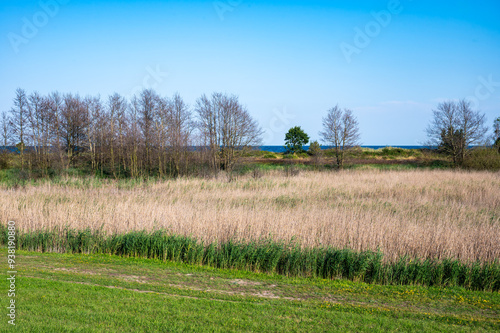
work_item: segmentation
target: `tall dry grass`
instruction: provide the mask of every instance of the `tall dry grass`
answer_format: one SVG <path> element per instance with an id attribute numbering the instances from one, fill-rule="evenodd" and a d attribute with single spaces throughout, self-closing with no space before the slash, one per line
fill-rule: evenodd
<path id="1" fill-rule="evenodd" d="M 270 173 L 259 179 L 242 178 L 229 183 L 218 180 L 182 179 L 124 189 L 112 183 L 86 189 L 49 183 L 17 189 L 1 189 L 0 216 L 1 221 L 15 220 L 19 229 L 26 231 L 57 228 L 84 229 L 101 229 L 110 233 L 122 233 L 135 230 L 166 229 L 175 234 L 189 236 L 211 242 L 233 239 L 245 241 L 272 237 L 276 240 L 289 240 L 294 238 L 306 247 L 331 246 L 359 251 L 381 249 L 388 260 L 395 260 L 405 255 L 423 258 L 456 258 L 466 262 L 479 260 L 490 261 L 500 258 L 500 174 L 484 172 L 434 171 L 366 171 L 320 172 L 302 172 L 299 176 L 287 178 L 276 172 Z"/>

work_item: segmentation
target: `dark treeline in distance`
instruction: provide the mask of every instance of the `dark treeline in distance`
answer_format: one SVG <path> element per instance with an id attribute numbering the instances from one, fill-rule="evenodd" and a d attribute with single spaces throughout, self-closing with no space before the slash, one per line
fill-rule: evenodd
<path id="1" fill-rule="evenodd" d="M 193 108 L 189 107 L 178 93 L 170 98 L 161 96 L 149 89 L 143 91 L 129 101 L 116 93 L 105 99 L 90 96 L 83 98 L 78 95 L 55 92 L 43 97 L 35 91 L 29 95 L 22 89 L 17 89 L 12 109 L 8 113 L 4 112 L 1 119 L 1 146 L 16 146 L 19 153 L 18 168 L 26 172 L 36 171 L 46 175 L 65 169 L 75 168 L 86 169 L 97 175 L 117 177 L 145 177 L 149 176 L 174 177 L 191 174 L 217 174 L 221 169 L 231 174 L 235 165 L 246 149 L 260 144 L 262 131 L 236 96 L 220 93 L 200 97 Z"/>

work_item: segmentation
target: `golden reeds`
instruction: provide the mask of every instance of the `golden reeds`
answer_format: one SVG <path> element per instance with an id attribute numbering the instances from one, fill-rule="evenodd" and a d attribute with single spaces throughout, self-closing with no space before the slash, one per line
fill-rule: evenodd
<path id="1" fill-rule="evenodd" d="M 148 230 L 165 229 L 179 235 L 191 236 L 210 242 L 232 239 L 243 241 L 272 237 L 276 240 L 289 240 L 294 238 L 304 246 L 333 246 L 339 248 L 350 248 L 357 251 L 382 249 L 386 259 L 393 260 L 405 255 L 423 258 L 457 258 L 463 261 L 490 261 L 500 258 L 500 177 L 499 173 L 431 170 L 401 171 L 365 171 L 303 172 L 295 177 L 285 177 L 275 170 L 259 179 L 244 176 L 232 182 L 201 179 L 180 179 L 126 189 L 113 182 L 87 188 L 48 183 L 16 189 L 1 189 L 0 216 L 1 221 L 14 220 L 19 229 L 26 231 L 67 227 L 71 229 L 102 229 L 107 232 L 123 233 L 134 230 Z"/>

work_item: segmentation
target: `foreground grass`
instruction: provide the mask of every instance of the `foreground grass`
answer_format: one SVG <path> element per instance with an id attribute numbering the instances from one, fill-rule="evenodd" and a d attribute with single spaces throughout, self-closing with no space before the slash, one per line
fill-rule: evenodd
<path id="1" fill-rule="evenodd" d="M 47 254 L 18 251 L 17 303 L 18 307 L 16 332 L 142 332 L 160 331 L 165 332 L 190 331 L 231 332 L 235 331 L 252 332 L 313 332 L 336 331 L 348 332 L 423 331 L 495 331 L 500 329 L 500 293 L 474 292 L 459 288 L 433 288 L 372 285 L 347 281 L 295 278 L 161 262 L 154 260 L 136 259 L 102 255 L 81 255 Z M 9 330 L 4 319 L 0 326 L 4 332 Z M 5 293 L 0 293 L 2 305 L 7 302 Z M 6 249 L 0 249 L 1 258 L 6 258 Z M 3 271 L 0 278 L 6 278 Z"/>

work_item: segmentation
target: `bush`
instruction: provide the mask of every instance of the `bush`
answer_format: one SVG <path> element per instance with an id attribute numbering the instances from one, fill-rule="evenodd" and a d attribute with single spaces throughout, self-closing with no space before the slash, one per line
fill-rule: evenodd
<path id="1" fill-rule="evenodd" d="M 382 153 L 381 154 L 382 156 L 393 157 L 402 157 L 419 156 L 421 155 L 418 151 L 400 148 L 397 148 L 387 147 L 382 149 Z"/>
<path id="2" fill-rule="evenodd" d="M 500 170 L 500 153 L 496 149 L 492 148 L 475 148 L 466 158 L 463 165 L 465 168 L 475 170 L 489 170 L 496 171 Z"/>
<path id="3" fill-rule="evenodd" d="M 422 151 L 417 149 L 407 149 L 401 148 L 385 147 L 377 150 L 369 148 L 354 147 L 347 151 L 348 155 L 355 158 L 377 158 L 379 157 L 387 159 L 401 159 L 413 157 L 422 157 L 423 155 Z"/>
<path id="4" fill-rule="evenodd" d="M 285 159 L 299 159 L 299 158 L 298 154 L 286 154 L 282 157 Z"/>
<path id="5" fill-rule="evenodd" d="M 9 168 L 10 164 L 10 161 L 9 154 L 5 153 L 0 153 L 0 170 L 4 170 Z"/>
<path id="6" fill-rule="evenodd" d="M 277 155 L 275 153 L 269 152 L 262 156 L 262 158 L 271 159 L 277 159 Z"/>
<path id="7" fill-rule="evenodd" d="M 311 156 L 315 156 L 323 154 L 322 153 L 321 145 L 317 142 L 319 141 L 314 141 L 310 143 L 310 146 L 308 152 Z"/>

